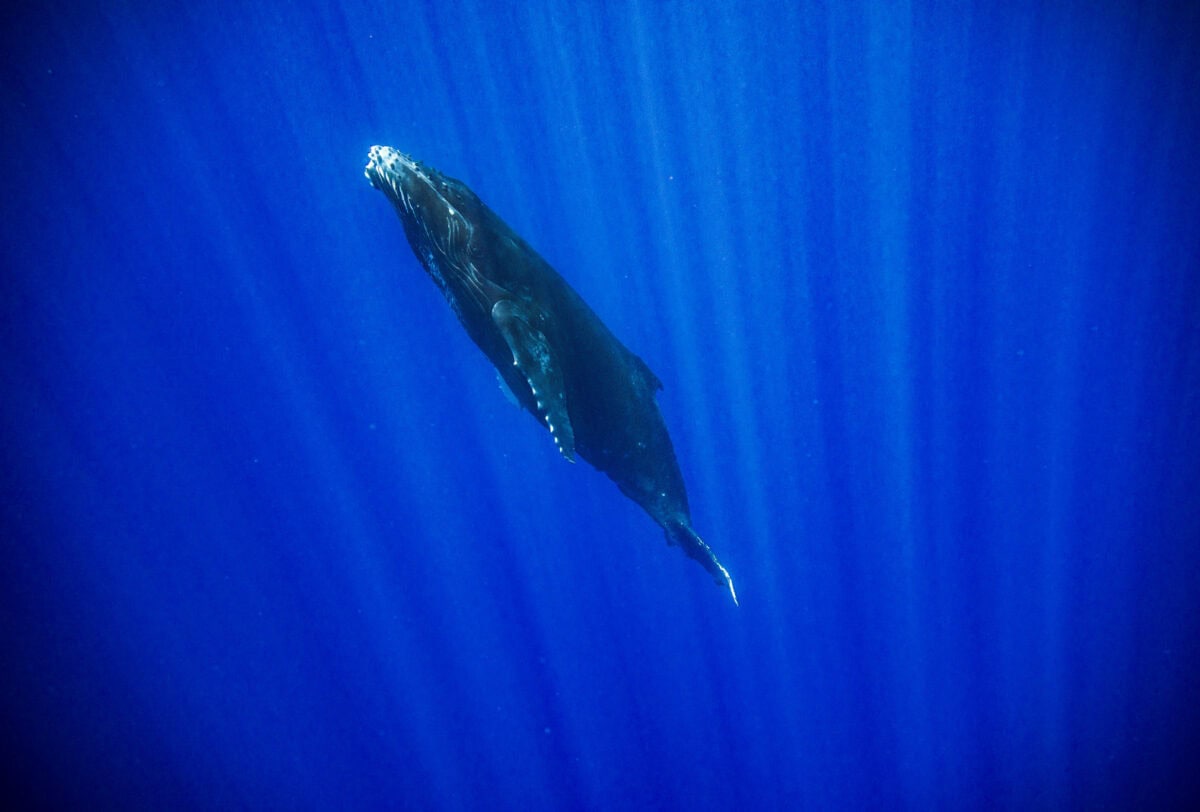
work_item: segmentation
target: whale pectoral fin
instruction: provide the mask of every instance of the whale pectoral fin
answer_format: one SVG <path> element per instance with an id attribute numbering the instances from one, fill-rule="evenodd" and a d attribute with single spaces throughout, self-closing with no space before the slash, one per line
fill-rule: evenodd
<path id="1" fill-rule="evenodd" d="M 528 306 L 508 299 L 500 299 L 492 308 L 492 318 L 512 352 L 513 362 L 528 382 L 537 405 L 539 416 L 550 431 L 558 449 L 568 461 L 574 462 L 575 451 L 574 434 L 567 410 L 566 396 L 562 369 L 546 337 L 534 324 L 533 314 Z"/>

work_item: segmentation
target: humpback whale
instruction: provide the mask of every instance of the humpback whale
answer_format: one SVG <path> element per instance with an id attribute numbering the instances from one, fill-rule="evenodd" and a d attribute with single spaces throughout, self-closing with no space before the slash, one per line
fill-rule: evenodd
<path id="1" fill-rule="evenodd" d="M 623 346 L 566 280 L 463 183 L 386 146 L 371 146 L 365 174 L 373 187 L 383 192 L 398 214 L 413 252 L 443 294 L 469 336 L 493 364 L 521 407 L 532 414 L 549 432 L 559 452 L 570 462 L 580 457 L 605 474 L 664 529 L 668 543 L 679 546 L 738 601 L 730 574 L 692 527 L 686 491 L 674 449 L 654 395 L 663 385 L 641 358 Z"/>

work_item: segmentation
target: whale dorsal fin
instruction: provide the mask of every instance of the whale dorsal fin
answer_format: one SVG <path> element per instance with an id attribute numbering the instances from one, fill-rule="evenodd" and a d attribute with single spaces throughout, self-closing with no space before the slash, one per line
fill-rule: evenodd
<path id="1" fill-rule="evenodd" d="M 634 365 L 641 377 L 642 382 L 652 397 L 659 390 L 663 388 L 662 383 L 641 357 L 629 351 L 629 354 L 633 360 Z"/>
<path id="2" fill-rule="evenodd" d="M 514 365 L 519 369 L 529 385 L 538 409 L 538 415 L 550 431 L 558 448 L 565 458 L 573 462 L 575 453 L 574 434 L 568 414 L 562 368 L 546 337 L 535 325 L 536 308 L 510 299 L 501 299 L 494 304 L 491 313 L 493 320 L 512 352 Z"/>

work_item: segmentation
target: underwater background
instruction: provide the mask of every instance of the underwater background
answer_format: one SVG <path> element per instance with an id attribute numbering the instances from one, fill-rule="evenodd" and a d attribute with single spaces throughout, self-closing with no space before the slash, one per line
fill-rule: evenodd
<path id="1" fill-rule="evenodd" d="M 19 807 L 158 809 L 955 809 L 1174 808 L 1196 798 L 1200 715 L 1200 8 L 1193 3 L 1043 2 L 948 3 L 476 2 L 459 3 L 23 3 L 3 11 L 0 346 L 0 702 L 4 797 Z M 466 183 L 549 261 L 665 383 L 659 398 L 687 482 L 695 526 L 734 575 L 740 608 L 599 472 L 563 462 L 543 428 L 511 404 L 410 251 L 394 210 L 362 177 L 369 146 L 395 146 Z"/>

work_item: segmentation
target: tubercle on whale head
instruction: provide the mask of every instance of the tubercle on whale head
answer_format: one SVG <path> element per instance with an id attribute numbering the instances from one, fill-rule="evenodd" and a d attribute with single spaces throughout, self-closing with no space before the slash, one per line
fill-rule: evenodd
<path id="1" fill-rule="evenodd" d="M 390 197 L 412 182 L 411 176 L 421 171 L 418 163 L 403 153 L 388 146 L 372 145 L 369 150 L 367 163 L 364 174 L 374 188 L 388 193 Z"/>

